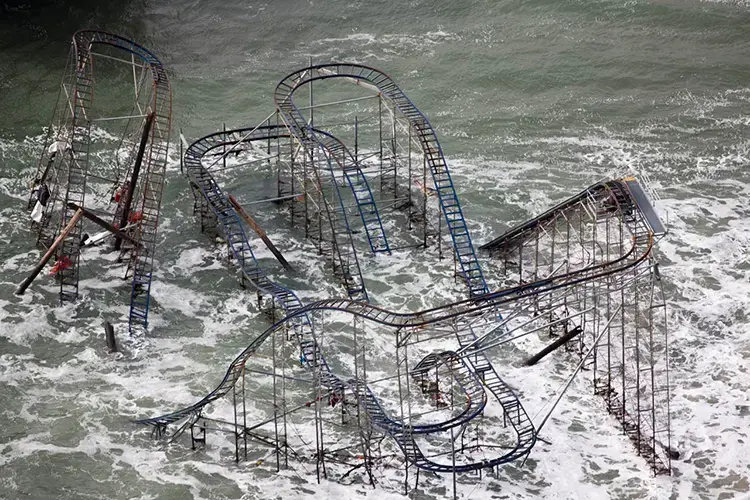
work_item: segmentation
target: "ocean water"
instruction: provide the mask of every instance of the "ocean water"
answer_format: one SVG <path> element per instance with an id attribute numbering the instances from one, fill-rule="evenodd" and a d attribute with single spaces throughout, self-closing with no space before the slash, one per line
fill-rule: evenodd
<path id="1" fill-rule="evenodd" d="M 108 355 L 100 323 L 107 318 L 123 333 L 129 289 L 113 256 L 102 248 L 83 255 L 81 301 L 56 308 L 56 286 L 43 276 L 20 298 L 12 292 L 39 257 L 30 236 L 25 209 L 28 186 L 57 94 L 73 31 L 83 27 L 104 29 L 135 39 L 156 53 L 168 69 L 174 92 L 174 124 L 191 140 L 221 128 L 254 125 L 273 111 L 272 89 L 283 76 L 307 62 L 350 61 L 376 66 L 392 76 L 430 119 L 445 151 L 475 242 L 482 242 L 600 179 L 629 170 L 647 173 L 660 193 L 671 231 L 658 247 L 669 307 L 673 445 L 680 453 L 671 477 L 654 478 L 583 376 L 576 381 L 549 423 L 525 468 L 513 463 L 496 475 L 458 476 L 460 498 L 548 498 L 685 499 L 750 498 L 750 319 L 747 312 L 750 301 L 750 67 L 750 4 L 742 1 L 637 0 L 439 1 L 377 2 L 372 0 L 247 3 L 154 0 L 104 3 L 84 2 L 5 3 L 0 13 L 0 498 L 143 498 L 147 499 L 292 498 L 401 498 L 396 473 L 386 468 L 379 472 L 377 489 L 358 483 L 316 482 L 313 464 L 302 462 L 277 474 L 269 461 L 235 464 L 218 438 L 204 450 L 192 451 L 184 440 L 164 449 L 129 420 L 159 414 L 195 401 L 218 384 L 229 362 L 269 323 L 255 308 L 255 295 L 237 287 L 237 271 L 226 263 L 226 252 L 200 233 L 175 150 L 169 165 L 159 237 L 151 330 L 144 338 L 120 334 L 122 354 Z M 450 260 L 435 264 L 436 251 L 361 258 L 365 280 L 374 285 L 376 303 L 395 308 L 437 306 L 461 294 L 450 277 Z M 297 289 L 304 302 L 343 293 L 315 252 L 277 213 L 258 216 L 300 275 L 287 275 L 261 245 L 256 253 L 271 276 Z M 550 375 L 541 371 L 509 373 L 532 416 L 550 398 L 572 366 L 561 358 Z M 415 498 L 442 498 L 452 492 L 449 478 L 427 478 Z M 245 182 L 263 181 L 269 173 L 249 168 Z M 104 149 L 115 140 L 103 133 L 96 138 Z"/>

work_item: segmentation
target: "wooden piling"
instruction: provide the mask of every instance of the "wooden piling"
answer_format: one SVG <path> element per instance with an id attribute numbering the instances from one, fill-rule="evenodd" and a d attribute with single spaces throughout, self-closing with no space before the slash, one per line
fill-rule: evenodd
<path id="1" fill-rule="evenodd" d="M 547 355 L 560 347 L 574 338 L 582 332 L 582 328 L 580 326 L 576 326 L 575 328 L 562 336 L 538 353 L 525 361 L 525 366 L 532 366 Z"/>
<path id="2" fill-rule="evenodd" d="M 110 353 L 118 352 L 118 349 L 114 332 L 114 329 L 110 322 L 104 320 L 104 326 L 106 341 Z"/>
<path id="3" fill-rule="evenodd" d="M 286 260 L 267 236 L 265 232 L 259 224 L 249 215 L 232 195 L 228 195 L 228 199 L 238 213 L 248 224 L 261 239 L 282 265 L 286 269 L 290 271 L 294 271 L 294 269 Z"/>

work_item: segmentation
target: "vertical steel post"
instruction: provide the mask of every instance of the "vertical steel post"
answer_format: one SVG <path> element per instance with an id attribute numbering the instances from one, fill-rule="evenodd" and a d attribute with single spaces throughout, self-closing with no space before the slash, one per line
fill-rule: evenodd
<path id="1" fill-rule="evenodd" d="M 354 131 L 355 135 L 354 140 L 354 154 L 355 160 L 357 164 L 359 163 L 358 146 L 358 117 L 359 116 L 355 115 L 354 120 Z"/>
<path id="2" fill-rule="evenodd" d="M 397 186 L 398 174 L 398 159 L 397 150 L 398 146 L 397 141 L 397 131 L 396 124 L 397 108 L 394 102 L 393 108 L 392 119 L 392 151 L 393 155 L 391 164 L 392 164 L 394 180 L 393 181 L 394 199 L 398 199 L 398 190 Z"/>
<path id="3" fill-rule="evenodd" d="M 246 373 L 245 370 L 245 366 L 243 363 L 242 368 L 242 400 L 243 422 L 243 430 L 244 452 L 244 459 L 247 460 L 247 423 L 246 400 L 246 390 L 245 377 Z"/>
<path id="4" fill-rule="evenodd" d="M 232 387 L 233 410 L 234 420 L 234 427 L 235 449 L 235 461 L 239 463 L 239 440 L 238 425 L 237 404 L 236 383 Z"/>
<path id="5" fill-rule="evenodd" d="M 309 125 L 312 129 L 314 126 L 314 108 L 313 85 L 313 81 L 312 79 L 308 82 L 309 92 L 309 106 L 310 114 Z M 309 61 L 309 74 L 312 78 L 312 59 L 310 56 Z"/>
<path id="6" fill-rule="evenodd" d="M 288 439 L 286 399 L 286 378 L 285 371 L 286 361 L 288 358 L 286 351 L 287 343 L 282 341 L 281 363 L 282 375 L 282 403 L 283 443 L 284 464 L 285 468 L 288 468 L 288 447 L 287 443 Z"/>
<path id="7" fill-rule="evenodd" d="M 141 139 L 130 181 L 127 190 L 124 194 L 125 198 L 123 202 L 123 210 L 119 225 L 119 228 L 124 228 L 128 222 L 130 214 L 130 210 L 142 163 L 146 147 L 150 134 L 155 115 L 152 111 L 147 117 L 145 121 Z M 122 239 L 116 237 L 114 248 L 119 251 L 121 248 Z M 149 186 L 144 186 L 145 190 Z"/>
<path id="8" fill-rule="evenodd" d="M 640 354 L 639 301 L 639 287 L 637 282 L 639 270 L 639 266 L 633 267 L 633 285 L 631 285 L 633 292 L 634 318 L 633 317 L 634 339 L 634 347 L 635 385 L 636 430 L 637 428 L 636 447 L 641 455 L 642 428 L 641 423 L 641 401 Z M 654 427 L 652 431 L 657 431 Z"/>
<path id="9" fill-rule="evenodd" d="M 271 334 L 272 352 L 272 358 L 273 390 L 273 404 L 274 426 L 275 451 L 276 459 L 276 467 L 277 473 L 280 469 L 280 463 L 281 459 L 280 454 L 280 445 L 278 423 L 279 414 L 278 410 L 277 389 L 277 367 L 276 344 L 276 334 L 275 332 Z"/>
<path id="10" fill-rule="evenodd" d="M 424 248 L 427 248 L 427 220 L 428 216 L 427 211 L 427 198 L 428 194 L 427 187 L 427 158 L 425 153 L 423 151 L 422 174 L 422 181 L 423 201 L 422 205 L 423 219 L 423 237 L 424 239 L 423 244 Z"/>
<path id="11" fill-rule="evenodd" d="M 404 416 L 404 397 L 401 379 L 402 376 L 401 369 L 403 362 L 401 358 L 402 342 L 402 333 L 400 327 L 396 332 L 396 360 L 397 370 L 398 390 L 401 425 L 405 427 L 407 425 Z M 404 485 L 405 490 L 403 494 L 408 495 L 408 459 L 405 462 L 405 473 L 406 475 Z M 406 380 L 406 384 L 409 384 L 408 371 L 408 366 L 405 367 Z"/>
<path id="12" fill-rule="evenodd" d="M 407 129 L 408 140 L 407 143 L 407 152 L 408 170 L 407 181 L 408 203 L 408 229 L 411 230 L 412 228 L 412 209 L 413 211 L 412 202 L 412 169 L 411 146 L 412 137 L 411 136 L 411 131 L 412 129 L 410 125 Z"/>
<path id="13" fill-rule="evenodd" d="M 384 189 L 384 182 L 383 159 L 383 143 L 382 104 L 382 98 L 378 98 L 378 115 L 379 137 L 379 163 L 380 181 L 380 185 L 381 197 Z"/>
<path id="14" fill-rule="evenodd" d="M 184 169 L 183 150 L 183 146 L 182 139 L 183 135 L 181 127 L 179 130 L 179 140 L 178 138 L 179 145 L 179 149 L 180 169 L 181 175 L 184 175 Z M 118 171 L 118 175 L 119 177 L 119 173 Z"/>
<path id="15" fill-rule="evenodd" d="M 453 500 L 457 500 L 456 469 L 455 443 L 454 432 L 454 427 L 450 427 L 451 449 L 452 472 Z"/>

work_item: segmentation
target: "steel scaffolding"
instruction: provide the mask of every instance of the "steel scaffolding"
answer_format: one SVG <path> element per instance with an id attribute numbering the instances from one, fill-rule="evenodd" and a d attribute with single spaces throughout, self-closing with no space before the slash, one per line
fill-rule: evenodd
<path id="1" fill-rule="evenodd" d="M 268 446 L 278 469 L 293 460 L 316 465 L 317 476 L 345 480 L 356 470 L 362 471 L 361 480 L 371 483 L 387 482 L 382 472 L 400 460 L 404 491 L 419 487 L 419 470 L 452 474 L 484 471 L 529 455 L 538 433 L 511 388 L 500 389 L 487 379 L 487 370 L 477 370 L 471 358 L 536 332 L 558 332 L 579 327 L 585 332 L 576 348 L 594 376 L 596 391 L 607 398 L 608 409 L 624 422 L 627 434 L 637 440 L 638 452 L 647 458 L 657 474 L 670 471 L 668 391 L 665 323 L 655 318 L 664 308 L 660 295 L 660 280 L 652 251 L 657 234 L 647 216 L 648 206 L 637 205 L 632 194 L 640 185 L 629 179 L 596 184 L 571 200 L 486 245 L 500 266 L 516 269 L 520 277 L 514 286 L 434 309 L 412 313 L 396 313 L 361 302 L 342 299 L 322 301 L 295 309 L 261 335 L 233 362 L 221 384 L 200 402 L 176 412 L 138 422 L 154 426 L 156 434 L 174 439 L 190 428 L 193 446 L 205 443 L 205 430 L 226 430 L 236 460 L 264 456 L 256 445 Z M 271 377 L 272 394 L 245 385 L 246 373 Z M 501 421 L 483 416 L 487 405 L 499 405 Z M 465 345 L 458 344 L 458 337 L 470 330 L 477 340 Z M 255 446 L 254 456 L 248 455 L 248 440 Z M 232 404 L 222 407 L 221 402 L 229 397 Z M 247 408 L 254 408 L 251 425 Z"/>
<path id="2" fill-rule="evenodd" d="M 32 211 L 32 229 L 36 232 L 38 246 L 46 250 L 73 217 L 77 207 L 84 207 L 87 197 L 101 204 L 101 194 L 91 184 L 109 185 L 103 204 L 114 203 L 114 209 L 104 211 L 104 216 L 111 217 L 114 227 L 128 227 L 138 244 L 132 245 L 116 240 L 115 246 L 129 262 L 129 269 L 133 277 L 131 290 L 130 327 L 147 327 L 153 259 L 171 126 L 171 88 L 165 71 L 158 59 L 148 50 L 129 40 L 106 32 L 83 30 L 74 35 L 57 102 L 39 161 L 28 208 L 40 212 L 36 217 Z M 60 302 L 74 301 L 78 295 L 79 265 L 83 224 L 78 222 L 67 234 L 57 252 Z M 119 142 L 113 157 L 100 164 L 101 152 L 93 145 L 92 127 L 97 127 L 117 137 Z M 110 102 L 114 87 L 126 93 L 132 101 L 131 113 L 125 114 Z M 95 88 L 101 88 L 104 99 L 94 102 Z"/>
<path id="3" fill-rule="evenodd" d="M 241 270 L 241 280 L 270 298 L 272 326 L 255 338 L 231 364 L 220 384 L 199 402 L 178 411 L 136 422 L 152 426 L 155 436 L 173 441 L 189 429 L 192 447 L 206 444 L 207 431 L 216 431 L 217 441 L 236 460 L 251 460 L 260 465 L 272 457 L 277 471 L 293 462 L 314 465 L 316 477 L 388 485 L 387 469 L 397 469 L 404 493 L 420 486 L 420 471 L 451 475 L 455 497 L 458 475 L 491 473 L 503 464 L 528 458 L 557 400 L 539 422 L 532 422 L 516 392 L 501 376 L 494 354 L 527 335 L 560 338 L 534 362 L 566 342 L 581 358 L 560 396 L 580 370 L 591 372 L 595 388 L 656 474 L 671 472 L 666 309 L 653 245 L 666 232 L 639 182 L 630 177 L 600 182 L 486 244 L 488 276 L 503 284 L 497 291 L 488 290 L 443 153 L 429 122 L 387 75 L 372 68 L 351 64 L 309 66 L 284 78 L 275 89 L 276 110 L 257 127 L 223 131 L 201 138 L 185 150 L 184 162 L 203 231 L 221 233 Z M 290 217 L 329 259 L 349 297 L 303 304 L 292 290 L 271 281 L 254 257 L 246 229 L 215 175 L 263 162 L 278 180 L 274 199 L 291 204 Z M 457 274 L 467 286 L 470 298 L 419 312 L 394 312 L 371 304 L 359 269 L 357 245 L 375 253 L 434 242 L 441 248 L 449 240 Z M 334 84 L 336 99 L 314 101 L 331 93 L 326 85 Z M 357 92 L 339 89 L 354 81 Z M 308 99 L 304 106 L 294 102 L 295 96 Z"/>
<path id="4" fill-rule="evenodd" d="M 629 271 L 603 276 L 567 290 L 562 301 L 535 304 L 536 313 L 545 315 L 557 329 L 567 331 L 579 326 L 584 334 L 578 337 L 578 353 L 591 346 L 606 322 L 608 326 L 604 339 L 595 345 L 595 351 L 584 367 L 591 369 L 595 392 L 604 397 L 608 411 L 618 419 L 640 455 L 644 456 L 656 474 L 669 473 L 671 468 L 669 400 L 667 315 L 658 263 L 652 251 L 655 240 L 663 236 L 666 230 L 651 206 L 640 183 L 631 177 L 614 181 L 602 182 L 481 247 L 498 260 L 507 280 L 520 284 L 537 281 L 585 268 L 597 268 L 613 261 L 632 264 Z M 559 321 L 573 311 L 578 313 L 575 319 Z M 645 252 L 635 251 L 642 246 Z"/>

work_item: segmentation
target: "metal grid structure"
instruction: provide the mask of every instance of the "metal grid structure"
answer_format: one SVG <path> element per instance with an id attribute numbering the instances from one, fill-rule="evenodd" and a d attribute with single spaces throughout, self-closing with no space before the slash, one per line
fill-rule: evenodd
<path id="1" fill-rule="evenodd" d="M 277 471 L 292 460 L 314 464 L 318 480 L 328 477 L 344 480 L 359 470 L 361 482 L 390 484 L 383 469 L 398 468 L 404 491 L 419 487 L 421 470 L 452 475 L 455 496 L 458 474 L 488 472 L 503 464 L 528 457 L 551 411 L 533 423 L 513 389 L 501 378 L 492 361 L 497 352 L 527 334 L 549 336 L 580 332 L 574 345 L 581 358 L 568 383 L 581 369 L 592 372 L 595 388 L 656 474 L 671 472 L 666 311 L 653 244 L 665 232 L 641 185 L 633 177 L 600 182 L 545 213 L 509 231 L 482 247 L 490 256 L 489 266 L 505 286 L 489 293 L 440 147 L 429 123 L 387 76 L 377 70 L 357 65 L 318 65 L 299 70 L 281 81 L 276 92 L 277 110 L 257 127 L 219 132 L 194 142 L 185 152 L 185 164 L 203 229 L 221 231 L 246 280 L 286 315 L 261 334 L 233 361 L 221 383 L 199 402 L 169 414 L 136 421 L 153 427 L 155 436 L 173 441 L 189 430 L 192 447 L 205 445 L 208 431 L 228 436 L 228 447 L 235 460 L 275 458 Z M 305 235 L 316 241 L 346 285 L 348 299 L 334 299 L 303 305 L 292 291 L 271 281 L 259 266 L 239 217 L 211 173 L 260 161 L 270 162 L 279 177 L 277 199 L 292 199 L 291 220 L 304 222 Z M 360 218 L 371 251 L 393 249 L 398 237 L 385 234 L 384 211 L 373 208 L 388 196 L 410 200 L 399 207 L 410 227 L 422 224 L 417 247 L 434 237 L 440 245 L 443 223 L 451 239 L 457 274 L 469 287 L 469 299 L 416 313 L 398 313 L 369 304 L 356 259 L 351 221 Z M 377 147 L 361 150 L 359 118 L 354 117 L 352 148 L 329 131 L 335 126 L 322 119 L 321 109 L 354 102 L 369 102 L 369 110 L 376 109 Z M 337 79 L 375 90 L 375 95 L 314 104 L 311 82 Z M 256 154 L 229 168 L 225 162 L 229 152 Z M 311 105 L 297 108 L 291 97 L 306 87 Z M 387 116 L 390 136 L 382 135 Z M 435 188 L 426 186 L 428 171 Z"/>
<path id="2" fill-rule="evenodd" d="M 580 326 L 584 333 L 579 344 L 582 359 L 578 368 L 589 367 L 594 375 L 596 391 L 606 397 L 609 409 L 625 423 L 625 429 L 657 473 L 669 472 L 668 391 L 664 324 L 655 318 L 648 327 L 642 313 L 650 310 L 653 317 L 664 309 L 658 301 L 659 280 L 652 254 L 655 234 L 644 207 L 635 202 L 638 184 L 627 179 L 600 184 L 487 245 L 500 261 L 515 263 L 514 252 L 529 252 L 528 280 L 514 286 L 434 309 L 412 313 L 397 313 L 361 302 L 342 299 L 322 301 L 299 308 L 257 337 L 233 362 L 220 385 L 198 403 L 169 414 L 139 421 L 154 427 L 156 435 L 173 439 L 190 429 L 193 446 L 205 443 L 206 430 L 227 431 L 236 460 L 257 456 L 258 443 L 269 447 L 279 468 L 291 459 L 314 463 L 319 476 L 343 477 L 353 470 L 362 470 L 366 481 L 387 482 L 382 470 L 399 457 L 406 490 L 419 485 L 419 470 L 453 474 L 481 471 L 528 456 L 544 421 L 532 425 L 510 387 L 506 389 L 507 401 L 501 398 L 469 360 L 480 353 L 498 348 L 528 334 Z M 259 399 L 257 387 L 249 388 L 247 374 L 270 376 L 273 393 Z M 299 428 L 315 429 L 316 448 L 306 450 Z M 471 329 L 479 340 L 462 348 L 455 337 Z M 497 420 L 483 415 L 488 405 L 498 405 L 504 418 Z M 307 350 L 305 342 L 314 342 L 316 348 Z M 617 392 L 623 382 L 626 392 Z"/>
<path id="3" fill-rule="evenodd" d="M 429 239 L 437 244 L 442 259 L 443 231 L 449 236 L 456 265 L 456 275 L 466 283 L 472 295 L 487 293 L 487 288 L 449 170 L 436 134 L 428 120 L 389 76 L 375 68 L 354 64 L 323 64 L 310 66 L 291 73 L 277 85 L 274 98 L 280 121 L 286 124 L 295 140 L 289 146 L 290 152 L 320 150 L 327 152 L 328 166 L 336 167 L 329 173 L 338 186 L 343 185 L 342 176 L 350 186 L 351 194 L 338 192 L 338 200 L 343 213 L 349 206 L 352 213 L 339 219 L 347 225 L 335 227 L 337 231 L 351 232 L 350 221 L 353 214 L 361 217 L 367 238 L 373 251 L 386 251 L 391 248 L 385 240 L 381 207 L 394 208 L 406 218 L 398 221 L 410 231 L 418 229 L 418 237 L 404 238 L 396 247 L 413 246 L 427 246 Z M 300 161 L 293 157 L 279 173 L 281 195 L 299 192 L 307 194 L 311 176 L 320 171 L 313 151 Z M 315 237 L 325 212 L 314 197 L 303 196 L 296 209 L 303 218 L 307 236 Z M 315 102 L 313 84 L 319 95 L 325 91 L 325 85 L 338 82 L 354 84 L 361 95 L 336 101 Z M 332 137 L 331 132 L 338 137 L 341 126 L 354 131 L 348 145 Z M 295 103 L 295 98 L 309 97 L 308 105 L 302 106 Z M 349 113 L 351 121 L 342 124 L 339 115 Z M 380 186 L 379 193 L 370 188 L 367 180 Z M 323 118 L 332 115 L 334 124 Z"/>
<path id="4" fill-rule="evenodd" d="M 167 75 L 159 60 L 148 50 L 132 41 L 107 32 L 85 30 L 75 33 L 55 110 L 38 165 L 34 191 L 29 202 L 29 209 L 33 209 L 40 186 L 49 193 L 39 222 L 33 224 L 39 247 L 47 249 L 77 211 L 73 206 L 84 207 L 88 199 L 101 206 L 101 194 L 91 189 L 89 179 L 110 184 L 109 195 L 119 191 L 114 209 L 100 211 L 111 218 L 115 226 L 123 226 L 131 222 L 132 233 L 139 244 L 126 247 L 122 256 L 128 258 L 133 277 L 131 290 L 130 327 L 147 325 L 154 252 L 171 126 L 171 89 Z M 63 258 L 66 264 L 58 272 L 61 303 L 76 300 L 78 293 L 82 224 L 78 222 L 65 237 L 58 251 L 58 261 Z M 107 99 L 95 104 L 95 80 L 100 87 L 108 80 L 115 80 L 126 89 L 132 84 L 133 102 L 130 114 L 123 114 L 110 107 Z M 120 138 L 115 158 L 105 167 L 92 165 L 93 158 L 91 130 L 94 126 L 103 128 Z M 125 71 L 110 71 L 95 78 L 95 62 L 99 67 L 108 63 L 130 68 Z M 120 251 L 122 242 L 117 240 L 116 247 Z"/>
<path id="5" fill-rule="evenodd" d="M 640 455 L 645 457 L 655 473 L 667 473 L 671 470 L 670 444 L 667 316 L 658 263 L 651 250 L 655 239 L 662 237 L 666 230 L 651 206 L 640 183 L 631 177 L 615 181 L 600 182 L 572 198 L 481 247 L 500 261 L 506 280 L 521 284 L 549 278 L 583 268 L 595 268 L 617 259 L 624 263 L 634 263 L 628 271 L 592 280 L 585 285 L 571 288 L 560 302 L 538 304 L 538 312 L 547 315 L 549 322 L 566 331 L 579 327 L 585 333 L 579 337 L 579 352 L 592 345 L 602 322 L 608 325 L 606 336 L 599 344 L 585 367 L 591 368 L 596 393 L 604 396 L 608 411 L 618 419 Z M 578 315 L 572 320 L 565 319 L 574 311 Z M 638 252 L 640 246 L 649 251 Z"/>
<path id="6" fill-rule="evenodd" d="M 361 243 L 355 234 L 362 232 L 366 250 L 374 254 L 410 247 L 424 247 L 436 243 L 441 259 L 446 237 L 452 247 L 457 277 L 467 284 L 470 294 L 486 293 L 487 288 L 451 176 L 435 133 L 429 122 L 387 75 L 371 67 L 349 64 L 311 66 L 290 74 L 279 83 L 274 96 L 277 109 L 256 127 L 227 132 L 247 135 L 214 146 L 220 148 L 204 168 L 213 172 L 238 167 L 226 165 L 226 155 L 250 151 L 263 154 L 238 165 L 245 166 L 259 161 L 275 163 L 278 183 L 277 199 L 291 202 L 291 221 L 303 227 L 306 237 L 315 241 L 319 251 L 330 259 L 334 272 L 344 285 L 348 297 L 354 300 L 369 300 L 360 268 Z M 320 80 L 356 83 L 355 89 L 368 95 L 332 102 L 314 102 L 312 84 Z M 363 103 L 364 109 L 354 109 L 350 127 L 355 132 L 348 144 L 330 132 L 339 124 L 326 122 L 322 110 L 334 114 Z M 193 190 L 203 229 L 213 230 L 217 223 L 211 201 L 198 189 Z M 406 226 L 407 230 L 388 235 L 383 223 L 387 220 L 397 227 Z M 298 107 L 294 100 L 295 95 L 309 96 L 309 105 Z M 191 177 L 194 187 L 201 184 Z M 367 150 L 361 145 L 369 139 Z"/>

